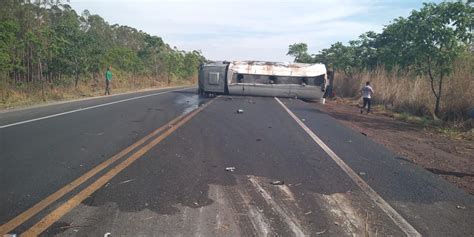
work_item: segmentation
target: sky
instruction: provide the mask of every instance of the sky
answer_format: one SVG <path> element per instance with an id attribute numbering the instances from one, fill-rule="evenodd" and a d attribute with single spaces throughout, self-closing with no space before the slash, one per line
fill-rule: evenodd
<path id="1" fill-rule="evenodd" d="M 315 53 L 338 41 L 345 43 L 356 38 L 361 34 L 368 31 L 380 32 L 392 20 L 400 16 L 407 17 L 411 11 L 422 7 L 422 2 L 430 1 L 404 0 L 395 1 L 385 0 L 317 0 L 310 1 L 290 0 L 199 0 L 162 0 L 70 0 L 69 3 L 79 14 L 86 9 L 92 14 L 97 14 L 104 18 L 109 24 L 127 25 L 162 38 L 168 44 L 187 51 L 192 50 L 201 50 L 204 56 L 211 60 L 254 60 L 277 61 L 292 61 L 292 57 L 286 55 L 290 44 L 303 42 L 308 44 L 310 53 Z"/>

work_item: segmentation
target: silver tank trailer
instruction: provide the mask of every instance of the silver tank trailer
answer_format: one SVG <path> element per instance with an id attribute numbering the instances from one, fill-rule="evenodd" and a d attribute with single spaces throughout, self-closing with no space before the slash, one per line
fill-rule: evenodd
<path id="1" fill-rule="evenodd" d="M 201 68 L 199 78 L 199 91 L 203 94 L 220 94 L 241 95 L 260 96 L 283 97 L 294 97 L 311 100 L 315 100 L 323 97 L 327 84 L 326 67 L 322 64 L 281 63 L 273 62 L 251 61 L 235 61 L 233 62 L 217 62 L 204 65 Z"/>

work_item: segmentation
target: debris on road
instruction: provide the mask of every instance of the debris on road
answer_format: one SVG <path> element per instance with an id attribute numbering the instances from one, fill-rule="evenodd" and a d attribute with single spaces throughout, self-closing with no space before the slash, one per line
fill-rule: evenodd
<path id="1" fill-rule="evenodd" d="M 278 181 L 274 181 L 269 184 L 276 185 L 283 185 L 284 183 L 284 181 L 280 181 L 276 180 Z"/>
<path id="2" fill-rule="evenodd" d="M 256 141 L 262 141 L 262 139 L 258 138 L 257 137 Z"/>
<path id="3" fill-rule="evenodd" d="M 325 233 L 327 230 L 328 229 L 324 229 L 323 231 L 316 232 L 316 235 L 320 235 Z"/>
<path id="4" fill-rule="evenodd" d="M 69 224 L 65 226 L 61 226 L 60 229 L 63 230 L 74 228 L 88 227 L 90 226 L 82 226 Z"/>
<path id="5" fill-rule="evenodd" d="M 467 208 L 465 206 L 457 205 L 456 208 L 459 209 L 463 209 L 463 210 Z"/>
<path id="6" fill-rule="evenodd" d="M 17 234 L 4 234 L 3 237 L 17 237 Z"/>
<path id="7" fill-rule="evenodd" d="M 128 180 L 123 181 L 117 184 L 120 184 L 118 185 L 123 184 L 134 181 L 134 179 L 130 179 Z"/>
<path id="8" fill-rule="evenodd" d="M 238 109 L 236 112 L 236 113 L 241 114 L 245 111 L 242 109 Z"/>
<path id="9" fill-rule="evenodd" d="M 363 132 L 360 132 L 362 135 L 367 136 L 367 134 Z"/>
<path id="10" fill-rule="evenodd" d="M 305 215 L 308 215 L 312 213 L 312 211 L 308 211 L 310 212 L 306 212 Z"/>
<path id="11" fill-rule="evenodd" d="M 359 175 L 363 175 L 362 176 L 367 174 L 364 172 L 359 172 Z"/>
<path id="12" fill-rule="evenodd" d="M 304 117 L 302 120 L 301 118 L 301 121 L 305 122 L 305 121 Z"/>
<path id="13" fill-rule="evenodd" d="M 108 232 L 104 234 L 104 237 L 108 237 L 112 234 L 109 232 Z"/>
<path id="14" fill-rule="evenodd" d="M 227 171 L 234 172 L 235 171 L 235 167 L 226 167 L 225 170 Z"/>
<path id="15" fill-rule="evenodd" d="M 96 136 L 100 136 L 104 134 L 104 132 L 96 133 L 86 133 L 88 132 L 84 133 L 84 135 Z"/>

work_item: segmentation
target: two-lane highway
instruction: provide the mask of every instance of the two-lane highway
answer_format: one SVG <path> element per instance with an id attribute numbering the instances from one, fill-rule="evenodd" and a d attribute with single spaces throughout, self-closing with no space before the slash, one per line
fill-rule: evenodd
<path id="1" fill-rule="evenodd" d="M 193 89 L 184 90 L 180 88 L 173 90 L 168 89 L 121 95 L 61 104 L 3 113 L 0 114 L 0 155 L 1 159 L 0 186 L 2 193 L 0 197 L 0 217 L 3 222 L 14 217 L 52 193 L 136 141 L 172 119 L 199 106 L 201 102 Z"/>
<path id="2" fill-rule="evenodd" d="M 474 198 L 421 168 L 400 159 L 380 145 L 342 125 L 317 109 L 315 104 L 289 99 L 246 97 L 220 97 L 212 99 L 199 99 L 194 89 L 157 91 L 69 103 L 0 114 L 0 172 L 0 213 L 1 233 L 16 233 L 31 236 L 39 234 L 50 236 L 102 236 L 108 233 L 115 236 L 323 236 L 418 236 L 472 236 L 474 232 L 473 221 Z M 239 109 L 243 109 L 244 113 L 235 113 Z M 225 170 L 235 166 L 235 170 Z"/>

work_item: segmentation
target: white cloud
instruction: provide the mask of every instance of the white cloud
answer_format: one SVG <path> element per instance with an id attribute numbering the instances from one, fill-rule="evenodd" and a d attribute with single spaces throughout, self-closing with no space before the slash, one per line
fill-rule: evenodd
<path id="1" fill-rule="evenodd" d="M 71 5 L 79 11 L 87 9 L 94 14 L 99 14 L 112 24 L 116 23 L 131 26 L 151 34 L 160 36 L 171 45 L 186 50 L 201 49 L 204 55 L 211 59 L 249 59 L 279 61 L 287 61 L 292 59 L 286 55 L 288 45 L 297 42 L 305 42 L 309 44 L 311 52 L 315 53 L 319 50 L 337 41 L 345 41 L 355 38 L 362 33 L 369 30 L 379 31 L 386 22 L 378 22 L 377 19 L 363 20 L 363 15 L 377 15 L 381 9 L 387 11 L 381 14 L 389 14 L 390 10 L 399 11 L 401 9 L 384 9 L 383 4 L 376 1 L 339 0 L 333 1 L 326 0 L 316 1 L 180 1 L 153 1 L 149 0 L 127 1 L 108 1 L 72 0 Z M 399 16 L 395 14 L 392 18 Z"/>

